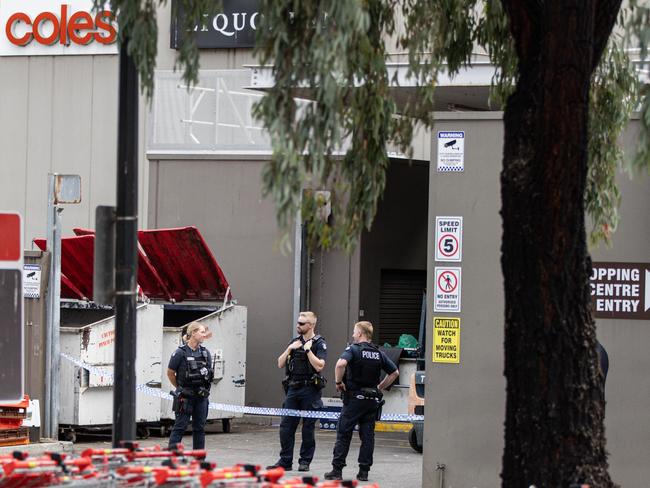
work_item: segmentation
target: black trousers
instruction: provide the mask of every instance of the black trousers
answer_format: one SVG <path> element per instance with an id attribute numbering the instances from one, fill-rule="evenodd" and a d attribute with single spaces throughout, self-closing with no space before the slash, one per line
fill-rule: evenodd
<path id="1" fill-rule="evenodd" d="M 336 442 L 334 448 L 332 464 L 333 468 L 342 469 L 346 466 L 346 459 L 348 454 L 355 425 L 359 423 L 359 435 L 361 442 L 358 459 L 358 463 L 361 469 L 369 470 L 373 463 L 374 441 L 374 433 L 377 409 L 379 404 L 374 400 L 358 399 L 351 395 L 351 397 L 347 403 L 343 407 L 338 421 Z"/>
<path id="2" fill-rule="evenodd" d="M 205 446 L 205 427 L 207 419 L 209 403 L 209 398 L 204 398 L 196 396 L 186 399 L 186 406 L 182 412 L 177 412 L 175 422 L 169 440 L 169 446 L 171 447 L 180 442 L 191 419 L 193 432 L 192 439 L 192 449 L 203 449 Z"/>
<path id="3" fill-rule="evenodd" d="M 288 409 L 305 410 L 318 410 L 322 408 L 321 390 L 312 385 L 297 387 L 290 387 L 287 394 L 283 407 Z M 286 416 L 282 418 L 280 426 L 280 435 L 281 447 L 280 460 L 283 465 L 288 466 L 292 465 L 295 440 L 295 433 L 301 418 Z M 308 464 L 312 461 L 315 450 L 315 428 L 316 418 L 302 418 L 302 439 L 299 462 Z"/>

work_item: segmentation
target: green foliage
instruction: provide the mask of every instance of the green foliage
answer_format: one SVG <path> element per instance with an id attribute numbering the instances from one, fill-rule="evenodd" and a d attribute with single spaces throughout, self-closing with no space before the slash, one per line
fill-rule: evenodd
<path id="1" fill-rule="evenodd" d="M 493 107 L 497 108 L 505 106 L 507 99 L 513 91 L 517 80 L 518 60 L 509 27 L 508 19 L 500 0 L 485 0 L 483 4 L 484 14 L 478 23 L 476 37 L 477 43 L 488 51 L 490 60 L 497 68 L 493 77 L 490 100 Z"/>
<path id="2" fill-rule="evenodd" d="M 140 78 L 141 89 L 148 99 L 152 98 L 154 85 L 154 75 L 157 53 L 158 32 L 157 23 L 157 8 L 166 4 L 168 0 L 111 0 L 111 10 L 117 13 L 118 30 L 120 44 L 128 37 L 128 53 L 134 61 Z M 204 14 L 217 14 L 221 8 L 221 0 L 174 0 L 173 5 L 173 12 L 180 8 L 185 14 L 182 19 L 182 31 L 191 33 L 197 24 L 202 22 Z M 189 87 L 198 83 L 199 53 L 192 35 L 186 35 L 181 37 L 181 44 L 177 56 L 175 67 L 183 70 L 183 78 Z M 106 3 L 102 0 L 93 0 L 95 9 L 101 9 Z"/>
<path id="3" fill-rule="evenodd" d="M 518 61 L 505 12 L 500 0 L 405 0 L 400 3 L 388 0 L 334 1 L 265 0 L 263 4 L 264 19 L 258 35 L 261 63 L 274 65 L 275 85 L 255 108 L 255 113 L 270 133 L 275 154 L 263 174 L 265 194 L 270 195 L 277 205 L 279 224 L 287 230 L 301 205 L 303 218 L 308 224 L 308 242 L 314 246 L 352 248 L 363 226 L 369 229 L 385 185 L 386 147 L 391 142 L 407 153 L 416 118 L 431 126 L 435 81 L 442 70 L 452 76 L 475 60 L 475 49 L 483 49 L 497 68 L 493 80 L 491 101 L 496 108 L 504 106 L 517 80 Z M 592 242 L 607 241 L 617 225 L 620 197 L 615 182 L 616 169 L 622 165 L 622 152 L 616 143 L 636 100 L 637 82 L 630 63 L 619 42 L 612 41 L 594 76 L 591 103 L 588 180 L 585 203 L 593 223 Z M 398 44 L 408 52 L 409 74 L 419 85 L 417 97 L 405 109 L 407 116 L 397 117 L 389 93 L 384 38 L 393 33 L 399 6 L 405 27 Z M 319 189 L 331 189 L 333 216 L 330 220 L 314 217 L 320 207 L 312 193 Z M 299 106 L 292 97 L 292 91 L 303 86 L 310 87 L 313 101 Z M 647 104 L 644 121 L 650 126 L 650 111 Z M 345 154 L 337 155 L 345 145 Z"/>
<path id="4" fill-rule="evenodd" d="M 648 62 L 648 47 L 650 43 L 650 7 L 645 0 L 630 0 L 630 14 L 627 20 L 627 46 L 633 49 L 639 48 L 638 68 L 646 80 L 650 79 L 650 62 Z M 647 84 L 641 89 L 642 103 L 639 110 L 640 120 L 640 129 L 637 153 L 632 161 L 631 167 L 633 171 L 640 172 L 644 170 L 650 172 L 650 90 Z"/>
<path id="5" fill-rule="evenodd" d="M 263 0 L 262 5 L 263 16 L 258 28 L 258 52 L 262 63 L 274 65 L 275 85 L 254 108 L 254 115 L 262 121 L 270 134 L 274 155 L 263 171 L 264 192 L 271 195 L 277 206 L 279 225 L 287 230 L 302 203 L 302 216 L 309 224 L 311 242 L 327 247 L 334 245 L 350 248 L 352 241 L 347 237 L 358 235 L 364 226 L 369 227 L 375 214 L 378 199 L 384 190 L 386 169 L 389 161 L 385 149 L 389 141 L 406 152 L 412 135 L 410 126 L 395 116 L 395 105 L 389 93 L 389 81 L 386 68 L 385 38 L 394 32 L 393 3 L 379 0 L 359 1 L 321 0 Z M 310 196 L 318 189 L 331 190 L 332 222 L 316 217 L 317 203 Z M 296 87 L 310 87 L 312 100 L 298 103 L 291 96 Z M 344 142 L 350 147 L 341 155 Z M 302 188 L 308 190 L 302 199 Z"/>
<path id="6" fill-rule="evenodd" d="M 503 107 L 516 82 L 518 62 L 509 29 L 507 17 L 500 0 L 284 0 L 263 0 L 257 51 L 262 63 L 274 65 L 275 85 L 253 110 L 270 134 L 274 154 L 263 175 L 264 192 L 276 202 L 279 226 L 288 230 L 299 208 L 308 226 L 309 244 L 351 249 L 364 227 L 369 230 L 386 183 L 387 155 L 386 148 L 389 144 L 410 156 L 410 143 L 417 119 L 431 127 L 435 82 L 441 70 L 452 76 L 475 61 L 475 49 L 484 50 L 496 68 L 490 101 L 495 108 Z M 620 43 L 612 41 L 594 76 L 591 103 L 589 153 L 590 161 L 585 203 L 593 224 L 591 241 L 608 240 L 617 225 L 620 197 L 614 181 L 617 168 L 622 164 L 622 152 L 615 143 L 637 99 L 639 87 Z M 168 0 L 112 0 L 112 10 L 116 11 L 121 43 L 128 37 L 128 53 L 133 57 L 141 79 L 141 88 L 148 98 L 152 97 L 157 46 L 156 10 Z M 409 75 L 418 82 L 417 95 L 399 116 L 392 98 L 386 63 L 386 39 L 395 34 L 395 24 L 398 13 L 406 26 L 397 43 L 408 52 Z M 640 60 L 646 59 L 650 37 L 650 9 L 640 0 L 630 0 L 630 11 L 622 11 L 620 22 L 628 29 L 627 43 L 640 48 Z M 199 23 L 220 11 L 221 0 L 174 0 L 172 16 L 180 9 L 183 32 L 191 33 Z M 183 78 L 190 87 L 198 81 L 199 55 L 192 34 L 182 37 L 175 67 L 183 70 Z M 646 88 L 642 92 L 640 145 L 631 167 L 650 170 L 650 101 Z M 331 190 L 332 218 L 316 218 L 322 202 L 312 196 L 317 189 Z M 310 87 L 311 100 L 297 102 L 293 93 L 301 87 Z M 96 9 L 103 5 L 102 0 L 94 0 Z"/>
<path id="7" fill-rule="evenodd" d="M 640 172 L 645 170 L 650 172 L 650 94 L 647 86 L 645 86 L 642 91 L 643 95 L 642 102 L 639 112 L 641 126 L 638 138 L 638 149 L 631 166 L 633 170 Z"/>
<path id="8" fill-rule="evenodd" d="M 595 244 L 602 240 L 609 244 L 611 235 L 616 229 L 619 220 L 618 209 L 620 201 L 620 194 L 615 181 L 618 170 L 623 165 L 623 153 L 618 143 L 618 138 L 628 121 L 636 103 L 639 83 L 628 56 L 613 35 L 605 53 L 592 78 L 590 94 L 589 129 L 589 139 L 588 146 L 589 162 L 587 182 L 585 193 L 585 207 L 592 221 L 592 229 L 590 235 L 591 244 Z"/>
<path id="9" fill-rule="evenodd" d="M 648 46 L 650 42 L 650 7 L 647 0 L 629 0 L 629 18 L 624 18 L 627 28 L 627 35 L 628 47 L 637 48 L 640 50 L 640 58 L 646 61 L 648 52 Z"/>

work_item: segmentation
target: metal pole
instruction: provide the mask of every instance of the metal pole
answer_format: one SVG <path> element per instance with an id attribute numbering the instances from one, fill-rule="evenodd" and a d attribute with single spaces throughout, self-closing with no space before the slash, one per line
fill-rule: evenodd
<path id="1" fill-rule="evenodd" d="M 292 336 L 295 332 L 295 324 L 293 323 L 301 310 L 301 297 L 303 268 L 302 264 L 303 260 L 303 249 L 302 238 L 303 228 L 300 208 L 296 216 L 295 222 L 294 245 L 294 268 L 293 313 L 290 328 L 290 332 Z"/>
<path id="2" fill-rule="evenodd" d="M 47 243 L 46 247 L 50 254 L 51 261 L 49 271 L 48 285 L 46 299 L 46 315 L 45 338 L 45 395 L 43 431 L 43 437 L 48 438 L 52 438 L 51 419 L 50 407 L 51 403 L 51 383 L 52 373 L 51 369 L 52 359 L 52 323 L 53 319 L 52 314 L 53 305 L 52 303 L 54 296 L 52 288 L 54 281 L 54 259 L 52 251 L 53 242 L 54 216 L 54 175 L 48 173 L 48 182 L 47 224 L 46 235 Z"/>
<path id="3" fill-rule="evenodd" d="M 58 415 L 60 399 L 59 386 L 60 352 L 60 293 L 61 271 L 61 226 L 59 214 L 63 209 L 55 205 L 55 174 L 48 174 L 48 205 L 47 228 L 47 249 L 51 255 L 51 261 L 47 299 L 46 336 L 45 351 L 46 355 L 45 370 L 45 378 L 44 437 L 58 439 Z"/>
<path id="4" fill-rule="evenodd" d="M 136 352 L 137 234 L 138 174 L 138 78 L 136 68 L 132 58 L 127 54 L 128 39 L 124 39 L 120 48 L 117 183 L 116 230 L 116 290 L 115 299 L 116 319 L 115 366 L 113 409 L 113 446 L 117 448 L 122 440 L 135 440 L 136 432 L 135 414 L 136 408 L 135 388 L 136 384 L 135 369 Z"/>

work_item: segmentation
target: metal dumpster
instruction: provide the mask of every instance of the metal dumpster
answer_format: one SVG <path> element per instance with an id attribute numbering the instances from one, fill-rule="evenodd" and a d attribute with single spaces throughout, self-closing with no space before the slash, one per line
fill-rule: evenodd
<path id="1" fill-rule="evenodd" d="M 227 301 L 232 298 L 229 285 L 214 256 L 196 227 L 138 231 L 138 272 L 139 302 L 137 320 L 137 334 L 136 383 L 159 389 L 164 380 L 163 391 L 169 392 L 170 386 L 166 376 L 166 367 L 172 352 L 180 344 L 182 327 L 193 320 L 205 322 L 214 335 L 205 344 L 215 357 L 217 369 L 210 401 L 244 406 L 247 308 Z M 74 229 L 76 236 L 63 238 L 61 245 L 61 297 L 72 300 L 62 301 L 61 351 L 86 364 L 85 368 L 63 359 L 61 365 L 61 408 L 59 422 L 68 438 L 74 438 L 75 430 L 101 427 L 107 428 L 112 425 L 112 388 L 114 321 L 112 308 L 95 305 L 92 298 L 94 231 L 86 229 Z M 153 391 L 148 395 L 138 393 L 136 411 L 139 437 L 147 437 L 149 424 L 164 425 L 172 419 L 171 402 L 156 396 Z M 223 419 L 224 430 L 229 430 L 229 420 L 241 413 L 211 411 L 208 419 Z M 45 240 L 36 238 L 35 245 L 45 250 Z"/>
<path id="2" fill-rule="evenodd" d="M 60 407 L 59 418 L 60 428 L 67 439 L 73 440 L 78 430 L 109 429 L 113 422 L 113 387 L 115 320 L 112 310 L 95 307 L 87 303 L 70 301 L 62 303 L 62 319 L 60 339 L 60 351 L 90 366 L 88 370 L 62 357 L 60 371 Z M 137 319 L 138 337 L 136 347 L 136 383 L 148 385 L 155 388 L 160 386 L 162 374 L 161 364 L 163 307 L 150 303 L 137 306 Z M 138 433 L 142 438 L 148 436 L 147 423 L 159 421 L 160 416 L 160 398 L 137 393 L 136 420 L 139 424 Z M 93 368 L 109 374 L 103 375 Z M 92 319 L 109 315 L 96 321 Z"/>

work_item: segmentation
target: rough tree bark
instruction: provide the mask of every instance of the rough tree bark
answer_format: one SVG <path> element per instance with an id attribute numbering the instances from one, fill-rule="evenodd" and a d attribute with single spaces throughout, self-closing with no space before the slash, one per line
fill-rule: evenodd
<path id="1" fill-rule="evenodd" d="M 544 0 L 530 1 L 504 0 L 519 58 L 519 81 L 515 92 L 508 101 L 504 116 L 505 134 L 501 187 L 503 228 L 502 267 L 505 283 L 505 372 L 507 383 L 505 438 L 502 473 L 503 487 L 566 487 L 573 483 L 587 483 L 594 487 L 614 487 L 609 476 L 604 431 L 604 405 L 600 399 L 602 384 L 597 362 L 595 326 L 590 309 L 589 276 L 591 264 L 587 249 L 583 199 L 587 170 L 588 107 L 590 79 L 605 46 L 620 7 L 620 0 Z"/>

